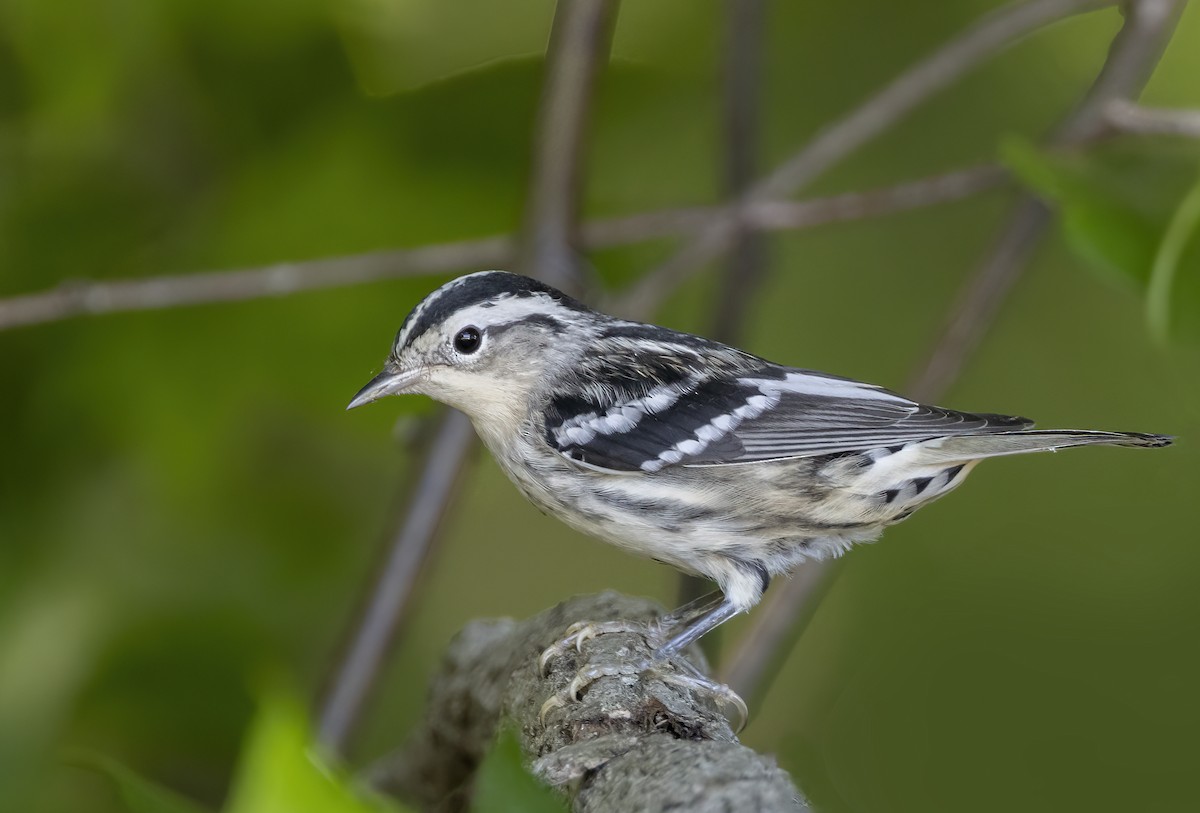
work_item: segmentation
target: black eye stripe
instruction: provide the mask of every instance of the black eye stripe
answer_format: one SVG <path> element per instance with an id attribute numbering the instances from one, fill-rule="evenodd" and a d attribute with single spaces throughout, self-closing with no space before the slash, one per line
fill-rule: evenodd
<path id="1" fill-rule="evenodd" d="M 461 329 L 455 336 L 453 342 L 454 347 L 459 353 L 466 354 L 472 354 L 479 348 L 482 337 L 481 332 L 476 326 L 468 326 Z"/>

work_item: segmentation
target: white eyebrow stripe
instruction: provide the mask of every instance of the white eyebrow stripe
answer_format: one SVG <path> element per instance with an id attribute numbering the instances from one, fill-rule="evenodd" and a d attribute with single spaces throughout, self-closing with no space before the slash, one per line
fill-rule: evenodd
<path id="1" fill-rule="evenodd" d="M 484 329 L 491 326 L 496 326 L 519 322 L 532 316 L 548 316 L 553 317 L 568 310 L 548 295 L 536 293 L 523 296 L 507 295 L 482 303 L 478 303 L 455 313 L 451 318 L 464 324 L 473 324 Z"/>
<path id="2" fill-rule="evenodd" d="M 548 293 L 536 291 L 530 292 L 498 294 L 492 299 L 476 303 L 455 312 L 447 318 L 462 322 L 462 327 L 470 323 L 482 328 L 517 322 L 534 315 L 554 316 L 571 310 Z M 424 314 L 437 302 L 453 295 L 453 291 L 474 277 L 495 273 L 490 271 L 484 271 L 458 278 L 447 283 L 439 290 L 418 304 L 407 320 L 402 331 L 397 336 L 394 347 L 398 349 L 406 345 L 415 326 L 422 323 Z"/>

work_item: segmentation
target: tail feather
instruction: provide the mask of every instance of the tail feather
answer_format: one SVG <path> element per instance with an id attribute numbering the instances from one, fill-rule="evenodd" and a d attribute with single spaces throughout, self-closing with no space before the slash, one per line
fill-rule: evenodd
<path id="1" fill-rule="evenodd" d="M 931 455 L 940 461 L 964 461 L 1031 452 L 1046 451 L 1085 445 L 1109 445 L 1152 448 L 1170 445 L 1174 437 L 1155 434 L 1078 430 L 1021 430 L 1017 431 L 972 435 L 948 436 L 928 443 L 926 459 Z"/>

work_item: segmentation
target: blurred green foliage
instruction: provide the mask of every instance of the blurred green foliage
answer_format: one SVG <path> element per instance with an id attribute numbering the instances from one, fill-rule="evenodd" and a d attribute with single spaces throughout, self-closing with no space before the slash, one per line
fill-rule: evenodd
<path id="1" fill-rule="evenodd" d="M 442 279 L 412 279 L 270 300 L 77 320 L 0 334 L 0 426 L 0 810 L 115 813 L 126 808 L 106 778 L 63 762 L 64 749 L 94 751 L 214 809 L 225 799 L 254 703 L 247 679 L 265 664 L 282 664 L 316 697 L 356 602 L 371 579 L 397 493 L 412 475 L 410 446 L 393 421 L 422 421 L 431 407 L 415 398 L 345 415 L 344 403 L 378 366 L 404 313 Z M 1165 451 L 1094 450 L 988 464 L 959 492 L 855 553 L 744 736 L 750 745 L 776 754 L 823 811 L 1191 810 L 1200 678 L 1200 523 L 1193 509 L 1200 463 L 1200 358 L 1189 340 L 1161 349 L 1147 337 L 1140 292 L 1099 282 L 1056 237 L 1045 246 L 947 403 L 960 408 L 1031 414 L 1045 425 L 1173 432 L 1183 441 Z M 4 0 L 0 5 L 0 296 L 38 290 L 78 277 L 106 279 L 246 266 L 506 232 L 518 225 L 551 3 L 463 1 Z M 746 347 L 773 359 L 901 387 L 1014 198 L 1000 192 L 951 206 L 771 238 L 772 273 L 746 332 Z M 675 573 L 578 536 L 524 504 L 483 456 L 457 506 L 353 756 L 363 760 L 397 745 L 421 709 L 425 682 L 449 636 L 473 616 L 532 614 L 573 593 L 615 588 L 672 601 Z M 594 216 L 717 199 L 722 5 L 716 0 L 624 3 L 595 114 L 585 211 Z M 1029 38 L 942 95 L 820 182 L 814 193 L 863 187 L 993 158 L 1004 135 L 1036 138 L 1069 109 L 1100 65 L 1120 18 L 1114 10 L 1070 21 Z M 764 166 L 774 165 L 818 129 L 993 5 L 987 1 L 864 3 L 772 3 L 765 51 Z M 1200 12 L 1190 8 L 1145 97 L 1150 104 L 1197 106 Z M 629 281 L 669 253 L 668 243 L 602 251 L 591 259 L 608 282 Z M 680 329 L 706 331 L 714 306 L 710 274 L 681 292 L 660 319 Z M 1151 139 L 1128 145 L 1130 184 L 1151 189 L 1172 146 Z M 1173 272 L 1173 318 L 1199 299 L 1194 240 Z M 1177 177 L 1179 198 L 1154 198 L 1169 219 L 1195 175 Z"/>
<path id="2" fill-rule="evenodd" d="M 1200 240 L 1194 239 L 1200 227 L 1200 145 L 1190 141 L 1123 141 L 1082 152 L 1041 152 L 1026 139 L 1012 136 L 1002 147 L 1007 162 L 1021 178 L 1060 210 L 1064 233 L 1075 252 L 1096 269 L 1132 283 L 1146 296 L 1148 325 L 1163 342 L 1169 339 L 1172 307 L 1189 318 L 1190 339 L 1200 336 L 1196 319 L 1200 316 L 1200 288 L 1193 279 L 1185 297 L 1173 296 L 1181 267 L 1191 270 L 1191 278 L 1200 266 Z"/>
<path id="3" fill-rule="evenodd" d="M 230 798 L 224 808 L 227 813 L 390 813 L 403 813 L 404 808 L 386 800 L 357 791 L 348 779 L 315 753 L 314 739 L 303 703 L 293 695 L 276 690 L 265 694 L 256 718 L 247 737 Z"/>
<path id="4" fill-rule="evenodd" d="M 302 701 L 290 693 L 277 687 L 263 695 L 256 715 L 243 745 L 235 781 L 228 802 L 221 808 L 228 813 L 403 813 L 404 809 L 392 802 L 357 788 L 333 766 L 319 756 Z M 102 756 L 87 755 L 76 761 L 84 767 L 93 767 L 107 775 L 116 785 L 129 813 L 201 813 L 204 808 L 168 789 L 157 786 L 115 761 Z M 517 790 L 510 793 L 508 798 L 516 798 Z M 512 787 L 520 788 L 515 779 Z"/>
<path id="5" fill-rule="evenodd" d="M 73 762 L 82 768 L 92 768 L 108 776 L 115 785 L 127 810 L 131 813 L 206 813 L 207 809 L 169 789 L 154 784 L 114 760 L 98 755 L 81 755 Z"/>
<path id="6" fill-rule="evenodd" d="M 472 813 L 507 813 L 512 810 L 524 813 L 562 813 L 567 809 L 561 797 L 541 784 L 525 769 L 519 742 L 513 730 L 505 730 L 500 735 L 498 741 L 480 765 L 475 782 L 475 798 L 472 805 Z"/>

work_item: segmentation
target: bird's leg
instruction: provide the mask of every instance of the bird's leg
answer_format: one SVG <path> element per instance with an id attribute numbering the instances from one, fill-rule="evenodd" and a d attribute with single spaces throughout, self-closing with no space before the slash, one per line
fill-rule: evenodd
<path id="1" fill-rule="evenodd" d="M 722 594 L 718 601 L 693 614 L 676 634 L 653 651 L 652 656 L 657 663 L 664 663 L 673 658 L 673 663 L 691 674 L 665 676 L 661 671 L 655 670 L 659 675 L 670 682 L 709 694 L 724 708 L 731 708 L 736 714 L 736 718 L 728 715 L 735 732 L 740 731 L 748 719 L 748 710 L 744 701 L 728 686 L 712 680 L 679 655 L 685 649 L 700 638 L 737 614 L 741 609 Z"/>
<path id="2" fill-rule="evenodd" d="M 662 646 L 681 630 L 687 627 L 699 618 L 708 614 L 724 603 L 725 599 L 722 591 L 716 590 L 696 598 L 651 622 L 650 621 L 648 642 L 655 649 Z"/>
<path id="3" fill-rule="evenodd" d="M 723 595 L 717 592 L 715 601 L 712 600 L 712 595 L 704 597 L 708 601 L 677 622 L 675 628 L 680 630 L 669 639 L 655 648 L 653 655 L 656 659 L 665 660 L 674 656 L 706 634 L 738 613 L 740 608 Z M 688 608 L 684 607 L 667 617 L 675 616 Z"/>

